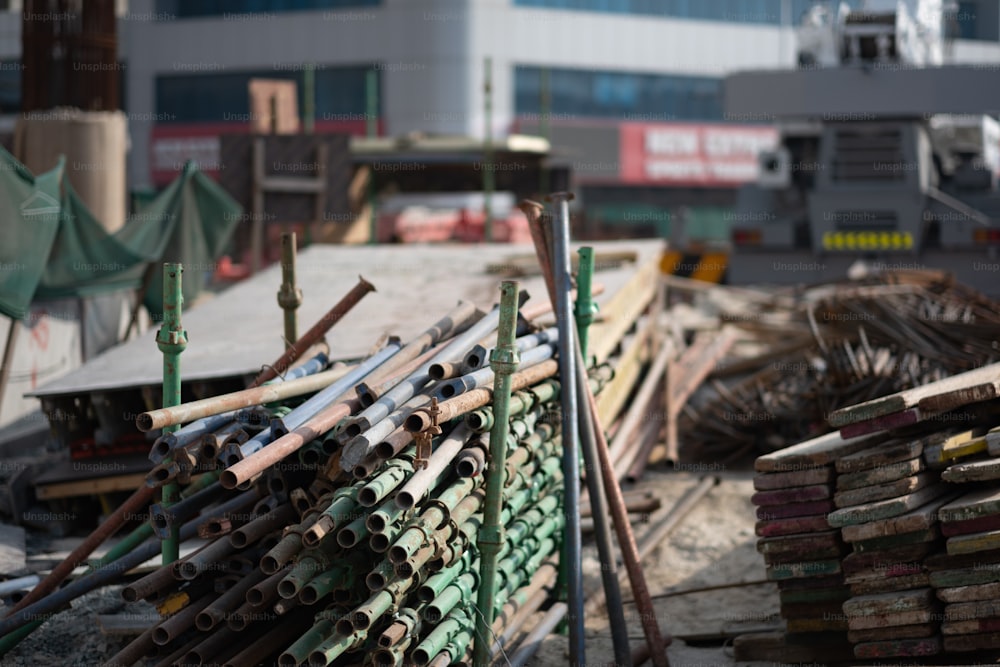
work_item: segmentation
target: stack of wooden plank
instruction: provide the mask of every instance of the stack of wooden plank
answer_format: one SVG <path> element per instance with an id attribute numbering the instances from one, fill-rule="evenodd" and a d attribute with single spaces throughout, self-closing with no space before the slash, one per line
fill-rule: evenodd
<path id="1" fill-rule="evenodd" d="M 856 659 L 896 657 L 942 660 L 942 654 L 1000 649 L 1000 428 L 987 430 L 999 423 L 1000 365 L 992 365 L 830 413 L 828 422 L 841 430 L 756 459 L 754 504 L 758 506 L 758 550 L 764 555 L 769 578 L 778 582 L 788 639 L 805 632 L 840 634 Z"/>
<path id="2" fill-rule="evenodd" d="M 960 453 L 942 473 L 942 478 L 961 491 L 962 495 L 940 509 L 941 532 L 946 540 L 945 551 L 936 555 L 931 562 L 935 569 L 930 576 L 937 598 L 944 604 L 942 630 L 945 651 L 966 652 L 1000 648 L 1000 457 L 1000 427 L 987 432 L 976 430 L 963 432 L 950 438 L 943 450 L 945 457 L 950 452 Z"/>
<path id="3" fill-rule="evenodd" d="M 941 438 L 935 435 L 927 438 L 892 440 L 839 459 L 836 464 L 838 490 L 833 499 L 838 508 L 829 517 L 830 525 L 841 529 L 843 540 L 851 545 L 852 553 L 844 558 L 842 565 L 852 595 L 843 605 L 849 628 L 848 638 L 855 646 L 855 656 L 863 658 L 934 655 L 941 652 L 939 605 L 933 594 L 924 560 L 940 541 L 938 510 L 948 499 L 948 486 L 940 481 L 938 472 L 928 469 L 922 456 L 926 446 L 935 444 Z"/>
<path id="4" fill-rule="evenodd" d="M 791 644 L 800 643 L 814 647 L 817 661 L 831 660 L 831 656 L 852 657 L 846 633 L 848 626 L 841 604 L 851 595 L 840 564 L 847 548 L 838 531 L 828 523 L 827 517 L 834 508 L 836 459 L 866 448 L 881 437 L 868 437 L 845 440 L 835 432 L 759 458 L 755 462 L 755 492 L 750 501 L 757 506 L 756 532 L 759 537 L 757 547 L 766 561 L 768 578 L 778 583 L 781 613 L 786 622 L 786 639 Z"/>

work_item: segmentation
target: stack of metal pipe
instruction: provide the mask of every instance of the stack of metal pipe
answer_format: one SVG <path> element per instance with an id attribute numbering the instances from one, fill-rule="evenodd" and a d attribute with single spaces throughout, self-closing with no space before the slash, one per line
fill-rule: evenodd
<path id="1" fill-rule="evenodd" d="M 489 428 L 493 425 L 492 393 L 493 369 L 483 366 L 498 327 L 499 309 L 484 314 L 462 303 L 409 344 L 390 339 L 366 359 L 330 370 L 322 349 L 278 381 L 220 397 L 144 413 L 137 422 L 145 431 L 185 422 L 186 426 L 157 440 L 150 455 L 155 464 L 170 459 L 170 467 L 157 466 L 147 479 L 150 486 L 216 477 L 204 490 L 168 507 L 152 506 L 151 521 L 158 535 L 181 523 L 203 540 L 197 549 L 125 586 L 123 594 L 127 600 L 154 602 L 163 618 L 108 661 L 107 665 L 152 664 L 212 664 L 349 665 L 368 659 L 374 665 L 469 665 L 474 638 L 481 562 L 476 538 L 483 521 Z M 563 534 L 563 480 L 555 329 L 541 329 L 522 319 L 516 345 L 521 357 L 513 376 L 500 522 L 506 536 L 497 556 L 493 632 L 496 637 L 527 617 L 520 613 L 552 574 Z M 589 368 L 590 390 L 596 393 L 612 378 L 608 365 Z M 202 521 L 193 517 L 218 502 L 225 508 Z"/>

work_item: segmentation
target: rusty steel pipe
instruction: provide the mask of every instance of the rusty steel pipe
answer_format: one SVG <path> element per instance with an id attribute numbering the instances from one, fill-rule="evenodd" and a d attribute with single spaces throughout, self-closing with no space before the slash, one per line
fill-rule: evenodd
<path id="1" fill-rule="evenodd" d="M 238 642 L 239 636 L 236 632 L 226 626 L 212 633 L 201 642 L 197 644 L 183 656 L 180 662 L 185 665 L 192 665 L 209 664 L 209 661 L 231 646 Z"/>
<path id="2" fill-rule="evenodd" d="M 440 412 L 438 419 L 439 423 L 449 421 L 461 415 L 488 404 L 492 396 L 492 389 L 484 388 L 479 388 L 443 402 L 438 405 Z M 531 386 L 556 375 L 558 371 L 558 361 L 550 359 L 522 371 L 517 372 L 511 376 L 512 386 L 512 391 L 517 391 Z M 431 425 L 432 421 L 427 409 L 420 409 L 411 414 L 404 423 L 405 428 L 412 433 L 423 431 Z"/>
<path id="3" fill-rule="evenodd" d="M 331 405 L 321 410 L 303 424 L 287 434 L 275 440 L 222 472 L 220 476 L 220 483 L 226 488 L 232 489 L 249 480 L 296 451 L 309 442 L 327 432 L 343 419 L 360 409 L 360 400 L 355 398 Z"/>
<path id="4" fill-rule="evenodd" d="M 243 549 L 267 534 L 283 527 L 297 518 L 296 508 L 288 502 L 275 509 L 256 518 L 232 532 L 229 536 L 230 543 L 236 548 Z"/>
<path id="5" fill-rule="evenodd" d="M 265 579 L 267 575 L 259 569 L 255 569 L 246 575 L 204 609 L 196 616 L 195 623 L 197 628 L 202 631 L 207 632 L 226 619 L 227 615 L 244 602 L 247 591 L 252 587 L 257 585 Z"/>
<path id="6" fill-rule="evenodd" d="M 355 366 L 351 365 L 336 368 L 292 380 L 255 387 L 182 404 L 172 407 L 149 411 L 139 414 L 136 418 L 136 427 L 143 432 L 179 424 L 236 410 L 278 401 L 319 391 L 347 375 Z"/>
<path id="7" fill-rule="evenodd" d="M 147 485 L 138 489 L 104 521 L 36 586 L 9 611 L 7 617 L 48 595 L 78 566 L 83 563 L 93 551 L 122 527 L 126 521 L 126 517 L 130 518 L 143 512 L 152 500 L 155 490 Z"/>
<path id="8" fill-rule="evenodd" d="M 446 471 L 456 456 L 464 447 L 467 441 L 473 436 L 473 432 L 463 421 L 452 430 L 450 434 L 439 443 L 429 458 L 425 467 L 416 471 L 400 489 L 396 492 L 395 501 L 396 506 L 402 509 L 412 508 L 428 491 L 435 480 Z"/>
<path id="9" fill-rule="evenodd" d="M 304 351 L 317 342 L 365 296 L 369 293 L 376 291 L 374 286 L 359 275 L 359 282 L 329 311 L 292 345 L 272 365 L 264 367 L 249 388 L 257 387 L 283 373 Z"/>
<path id="10" fill-rule="evenodd" d="M 422 364 L 413 362 L 426 356 L 427 352 L 444 339 L 462 332 L 483 316 L 472 302 L 460 301 L 457 306 L 434 324 L 408 343 L 393 359 L 390 363 L 370 378 L 371 385 L 380 385 L 386 381 L 399 376 L 404 377 Z M 410 372 L 402 373 L 403 368 L 410 368 Z M 424 361 L 430 360 L 429 355 Z"/>
<path id="11" fill-rule="evenodd" d="M 373 378 L 357 384 L 356 391 L 364 407 L 369 407 L 385 394 L 436 356 L 444 348 L 440 345 L 425 350 L 422 354 L 397 368 L 392 373 L 386 374 L 379 373 L 380 378 Z M 402 350 L 392 358 L 400 354 Z"/>
<path id="12" fill-rule="evenodd" d="M 166 645 L 186 631 L 194 624 L 196 616 L 211 602 L 211 595 L 204 595 L 197 600 L 190 603 L 180 611 L 161 622 L 153 629 L 152 638 L 154 643 L 161 646 Z"/>

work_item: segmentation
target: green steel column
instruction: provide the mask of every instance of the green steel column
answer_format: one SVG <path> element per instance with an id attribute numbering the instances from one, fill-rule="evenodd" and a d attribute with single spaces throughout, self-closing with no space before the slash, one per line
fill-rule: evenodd
<path id="1" fill-rule="evenodd" d="M 575 316 L 581 353 L 584 359 L 587 360 L 589 326 L 593 323 L 598 308 L 592 297 L 592 280 L 594 269 L 594 252 L 593 247 L 582 247 L 578 250 L 579 258 L 579 266 L 577 280 L 577 298 L 575 306 Z"/>
<path id="2" fill-rule="evenodd" d="M 378 70 L 372 69 L 366 73 L 366 135 L 369 139 L 376 137 L 378 133 L 377 121 L 378 117 Z M 374 245 L 377 241 L 377 219 L 375 202 L 376 198 L 376 193 L 374 165 L 370 165 L 367 192 L 369 208 L 369 243 Z"/>
<path id="3" fill-rule="evenodd" d="M 487 56 L 484 60 L 484 117 L 485 115 L 483 182 L 484 196 L 484 241 L 489 242 L 493 241 L 492 224 L 492 196 L 495 186 L 494 161 L 492 139 L 492 59 Z"/>
<path id="4" fill-rule="evenodd" d="M 519 353 L 514 344 L 518 305 L 518 282 L 505 280 L 501 285 L 500 317 L 496 347 L 491 356 L 491 366 L 495 374 L 493 393 L 494 424 L 490 434 L 490 455 L 486 479 L 486 494 L 483 523 L 478 532 L 477 544 L 481 553 L 480 572 L 480 585 L 478 593 L 473 663 L 475 667 L 486 667 L 490 661 L 490 648 L 493 642 L 491 629 L 494 619 L 494 607 L 497 588 L 497 557 L 504 540 L 504 533 L 500 518 L 504 487 L 509 428 L 509 405 L 511 393 L 511 378 L 519 362 Z"/>
<path id="5" fill-rule="evenodd" d="M 277 297 L 278 303 L 284 313 L 284 334 L 286 351 L 298 340 L 296 310 L 301 305 L 303 297 L 301 289 L 296 286 L 296 232 L 282 232 L 281 237 L 281 254 L 282 282 Z"/>
<path id="6" fill-rule="evenodd" d="M 163 407 L 172 407 L 181 404 L 180 356 L 187 345 L 187 335 L 181 325 L 181 311 L 183 306 L 182 283 L 183 266 L 178 263 L 164 263 L 164 305 L 163 322 L 156 336 L 157 345 L 163 356 Z M 164 565 L 174 562 L 179 557 L 179 525 L 171 525 L 169 537 L 162 542 L 162 561 Z M 165 508 L 177 502 L 179 495 L 179 485 L 175 482 L 170 482 L 161 488 L 161 504 Z M 177 430 L 179 425 L 163 428 L 164 432 L 171 432 Z M 163 461 L 168 465 L 172 457 Z"/>

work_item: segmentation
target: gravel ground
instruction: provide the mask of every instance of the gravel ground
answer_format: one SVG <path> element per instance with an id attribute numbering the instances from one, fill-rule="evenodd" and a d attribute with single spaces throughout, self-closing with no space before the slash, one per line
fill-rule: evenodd
<path id="1" fill-rule="evenodd" d="M 725 472 L 722 483 L 714 488 L 695 507 L 684 521 L 643 562 L 649 591 L 654 594 L 670 590 L 764 579 L 764 564 L 755 548 L 753 508 L 748 500 L 752 492 L 752 472 Z M 112 614 L 126 609 L 118 587 L 109 587 L 86 595 L 46 623 L 0 661 L 1 667 L 93 667 L 120 650 L 126 640 L 101 635 L 94 616 L 98 614 Z M 774 585 L 769 584 L 656 598 L 654 602 L 660 625 L 675 636 L 712 633 L 727 629 L 765 625 L 778 616 L 778 598 Z M 676 638 L 667 652 L 674 667 L 717 667 L 735 665 L 730 646 L 693 647 Z M 698 475 L 650 470 L 635 488 L 654 491 L 663 501 L 662 513 L 698 483 Z M 603 610 L 586 620 L 586 656 L 588 665 L 610 664 L 613 656 L 606 614 Z M 567 664 L 567 637 L 556 634 L 544 640 L 531 665 L 543 666 Z M 586 587 L 600 587 L 600 565 L 594 548 L 587 547 L 583 569 Z M 634 606 L 626 601 L 626 612 L 634 648 L 644 641 Z M 623 597 L 628 601 L 632 595 L 627 585 L 623 587 Z M 638 524 L 635 531 L 640 537 L 644 526 Z M 136 614 L 139 610 L 131 605 L 126 611 Z"/>

